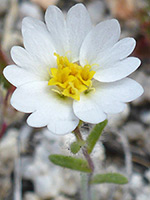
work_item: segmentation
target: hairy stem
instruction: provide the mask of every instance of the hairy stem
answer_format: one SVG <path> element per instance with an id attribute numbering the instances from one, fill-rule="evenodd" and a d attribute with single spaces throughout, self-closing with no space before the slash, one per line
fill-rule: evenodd
<path id="1" fill-rule="evenodd" d="M 88 174 L 87 183 L 87 197 L 88 199 L 86 200 L 92 200 L 91 189 L 91 183 L 90 185 L 92 174 L 93 176 L 94 168 L 94 164 L 89 154 L 88 153 L 86 146 L 84 146 L 83 148 L 82 146 L 82 151 L 84 156 L 87 161 L 90 168 L 91 168 L 92 172 Z M 77 141 L 84 141 L 82 137 L 81 133 L 79 129 L 79 127 L 77 127 L 74 131 L 74 133 L 76 137 Z"/>

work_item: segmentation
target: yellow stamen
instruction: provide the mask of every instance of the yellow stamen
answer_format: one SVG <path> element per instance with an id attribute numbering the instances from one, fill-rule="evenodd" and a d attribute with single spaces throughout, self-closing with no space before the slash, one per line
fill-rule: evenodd
<path id="1" fill-rule="evenodd" d="M 78 100 L 80 100 L 80 93 L 88 91 L 88 93 L 91 89 L 92 83 L 92 79 L 95 73 L 96 72 L 91 70 L 91 65 L 88 64 L 83 67 L 76 63 L 73 63 L 69 62 L 68 58 L 65 56 L 64 57 L 54 53 L 54 54 L 57 58 L 57 68 L 52 68 L 50 69 L 51 73 L 51 77 L 47 85 L 56 86 L 58 87 L 58 91 L 57 89 L 53 89 L 51 90 L 58 93 L 58 94 L 73 98 L 73 99 Z"/>

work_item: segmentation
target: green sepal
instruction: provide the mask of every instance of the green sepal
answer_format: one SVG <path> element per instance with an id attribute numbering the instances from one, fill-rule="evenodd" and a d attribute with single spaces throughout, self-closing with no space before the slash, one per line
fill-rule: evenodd
<path id="1" fill-rule="evenodd" d="M 122 174 L 116 173 L 108 173 L 104 174 L 98 174 L 93 177 L 91 181 L 91 184 L 96 184 L 107 183 L 122 184 L 126 184 L 128 183 L 128 179 L 124 176 Z"/>
<path id="2" fill-rule="evenodd" d="M 104 120 L 104 121 L 96 125 L 95 126 L 92 130 L 90 134 L 88 136 L 86 140 L 86 147 L 89 155 L 91 153 L 94 148 L 95 145 L 99 139 L 101 134 L 102 134 L 103 129 L 104 129 L 107 124 L 108 120 Z"/>
<path id="3" fill-rule="evenodd" d="M 52 154 L 54 155 L 50 155 L 49 158 L 51 162 L 62 167 L 68 168 L 73 170 L 89 173 L 91 173 L 91 170 L 88 165 L 87 161 L 79 158 L 75 158 L 70 156 L 66 156 L 57 154 Z"/>

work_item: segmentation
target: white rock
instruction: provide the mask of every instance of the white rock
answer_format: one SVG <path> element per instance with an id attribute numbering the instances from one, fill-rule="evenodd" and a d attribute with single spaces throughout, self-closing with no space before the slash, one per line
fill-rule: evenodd
<path id="1" fill-rule="evenodd" d="M 47 174 L 49 170 L 49 167 L 46 162 L 41 161 L 40 159 L 38 160 L 36 160 L 32 161 L 32 158 L 24 158 L 22 161 L 22 175 L 23 177 L 34 181 L 35 177 Z"/>
<path id="2" fill-rule="evenodd" d="M 51 177 L 47 176 L 43 176 L 45 175 L 41 176 L 35 177 L 35 181 L 34 185 L 35 187 L 35 191 L 38 196 L 43 199 L 46 198 L 50 198 L 57 195 L 57 191 L 56 193 L 55 190 L 53 188 Z"/>
<path id="3" fill-rule="evenodd" d="M 144 139 L 146 135 L 144 129 L 144 127 L 142 126 L 143 125 L 137 122 L 131 122 L 133 121 L 129 122 L 124 126 L 123 127 L 122 131 L 121 132 L 122 134 L 126 134 L 130 141 L 131 140 Z"/>
<path id="4" fill-rule="evenodd" d="M 57 196 L 62 192 L 69 195 L 74 195 L 77 191 L 78 187 L 80 183 L 80 174 L 77 172 L 73 172 L 70 170 L 61 168 L 61 167 L 54 166 L 50 168 L 49 167 L 49 171 L 47 174 L 41 175 L 36 175 L 34 178 L 32 174 L 32 178 L 34 183 L 35 189 L 36 194 L 38 194 L 38 196 L 44 199 L 45 198 L 53 198 Z"/>
<path id="5" fill-rule="evenodd" d="M 150 196 L 148 196 L 145 194 L 138 194 L 136 200 L 149 200 L 150 198 Z"/>
<path id="6" fill-rule="evenodd" d="M 138 190 L 142 188 L 143 186 L 143 182 L 142 177 L 138 174 L 134 173 L 136 174 L 133 174 L 131 178 L 130 183 L 129 183 L 131 188 L 133 189 L 137 189 Z"/>
<path id="7" fill-rule="evenodd" d="M 133 200 L 133 198 L 132 194 L 128 193 L 128 189 L 126 193 L 126 190 L 124 193 L 126 194 L 122 196 L 124 197 L 123 200 Z M 120 200 L 119 197 L 118 200 Z"/>
<path id="8" fill-rule="evenodd" d="M 43 158 L 43 159 L 47 158 L 46 159 L 48 158 L 49 155 L 54 153 L 57 154 L 55 153 L 60 153 L 62 150 L 63 143 L 64 139 L 62 138 L 65 136 L 58 136 L 54 134 L 53 134 L 45 128 L 46 129 L 43 129 L 42 133 L 42 137 L 40 141 L 42 142 L 40 142 L 41 144 L 40 143 L 41 148 L 42 148 L 41 150 L 40 151 L 40 147 L 38 147 L 39 149 L 35 151 L 38 151 L 40 152 L 38 153 L 38 152 L 36 154 L 40 153 Z M 43 149 L 45 149 L 44 151 L 45 151 L 47 152 L 46 155 L 47 156 L 45 156 L 45 152 L 43 152 L 43 150 L 42 150 Z"/>
<path id="9" fill-rule="evenodd" d="M 58 138 L 49 135 L 49 133 L 45 133 L 43 138 L 43 135 L 41 135 L 40 142 L 36 147 L 33 160 L 31 157 L 25 158 L 23 159 L 22 164 L 23 168 L 22 169 L 22 173 L 23 177 L 33 181 L 33 182 L 35 189 L 36 194 L 42 199 L 49 198 L 54 198 L 60 194 L 62 192 L 70 195 L 74 195 L 77 191 L 80 183 L 80 173 L 76 172 L 56 166 L 49 161 L 48 156 L 53 153 L 64 154 L 69 155 L 70 150 L 67 149 L 70 147 L 70 143 L 76 138 L 71 134 L 66 136 L 60 137 L 56 137 Z"/>
<path id="10" fill-rule="evenodd" d="M 147 197 L 150 197 L 150 184 L 147 185 L 142 188 L 142 190 L 145 195 L 147 195 Z"/>
<path id="11" fill-rule="evenodd" d="M 0 200 L 1 198 L 2 193 L 5 194 L 6 194 L 10 191 L 11 187 L 11 181 L 10 179 L 12 171 L 13 173 L 14 167 L 14 161 L 17 157 L 17 143 L 18 131 L 15 129 L 10 129 L 10 130 L 6 132 L 4 137 L 0 140 Z"/>
<path id="12" fill-rule="evenodd" d="M 107 188 L 105 184 L 99 184 L 101 185 L 96 185 L 95 190 L 97 191 L 97 195 L 100 195 L 99 200 L 101 196 L 102 197 L 107 197 L 108 199 L 108 196 L 110 193 L 111 186 L 109 185 L 107 185 Z"/>
<path id="13" fill-rule="evenodd" d="M 62 136 L 60 141 L 61 149 L 62 153 L 66 155 L 70 155 L 71 153 L 70 149 L 70 145 L 75 141 L 76 141 L 76 139 L 74 135 L 75 134 L 69 133 L 71 134 L 64 135 L 63 138 Z"/>
<path id="14" fill-rule="evenodd" d="M 72 196 L 76 194 L 77 191 L 80 184 L 80 173 L 75 171 L 70 170 L 61 168 L 61 169 L 60 173 L 61 171 L 62 182 L 61 180 L 62 185 L 60 186 L 60 190 L 61 192 Z"/>
<path id="15" fill-rule="evenodd" d="M 34 183 L 35 191 L 38 196 L 43 199 L 47 198 L 51 198 L 56 196 L 60 193 L 61 187 L 64 183 L 61 176 L 60 175 L 60 171 L 57 167 L 57 169 L 54 169 L 49 172 L 49 174 L 45 175 L 41 176 L 43 175 L 35 177 Z"/>
<path id="16" fill-rule="evenodd" d="M 130 113 L 130 109 L 129 105 L 127 105 L 124 111 L 120 113 L 114 115 L 110 115 L 109 113 L 108 118 L 108 125 L 106 127 L 107 130 L 107 127 L 115 128 L 122 125 L 124 122 L 128 117 Z"/>
<path id="17" fill-rule="evenodd" d="M 145 172 L 145 176 L 148 180 L 150 183 L 150 170 L 148 170 Z"/>
<path id="18" fill-rule="evenodd" d="M 58 196 L 54 199 L 57 200 L 71 200 L 65 197 L 60 195 L 61 196 Z"/>
<path id="19" fill-rule="evenodd" d="M 91 154 L 91 157 L 94 163 L 95 168 L 95 172 L 97 171 L 98 173 L 102 165 L 102 161 L 104 161 L 106 157 L 105 156 L 105 150 L 103 144 L 99 141 L 95 146 Z"/>
<path id="20" fill-rule="evenodd" d="M 0 141 L 0 158 L 2 163 L 2 160 L 15 159 L 17 155 L 17 142 L 19 133 L 18 130 L 14 129 L 10 129 Z"/>
<path id="21" fill-rule="evenodd" d="M 140 118 L 142 121 L 144 123 L 148 125 L 150 124 L 150 111 L 145 111 L 141 113 Z"/>
<path id="22" fill-rule="evenodd" d="M 6 198 L 6 193 L 7 195 L 10 191 L 12 187 L 12 182 L 10 178 L 10 175 L 8 174 L 7 173 L 5 177 L 1 175 L 3 174 L 2 173 L 0 169 L 0 175 L 1 173 L 0 180 L 0 198 L 1 200 Z"/>
<path id="23" fill-rule="evenodd" d="M 100 142 L 96 144 L 91 154 L 91 156 L 93 159 L 97 159 L 101 161 L 103 161 L 105 158 L 105 150 L 103 144 L 99 141 Z"/>
<path id="24" fill-rule="evenodd" d="M 27 192 L 26 194 L 25 192 L 24 199 L 25 200 L 40 200 L 40 199 L 36 194 L 31 192 Z"/>
<path id="25" fill-rule="evenodd" d="M 49 140 L 54 143 L 54 142 L 59 141 L 60 137 L 57 137 L 59 136 L 51 132 L 46 128 L 45 127 L 42 131 L 43 136 Z"/>

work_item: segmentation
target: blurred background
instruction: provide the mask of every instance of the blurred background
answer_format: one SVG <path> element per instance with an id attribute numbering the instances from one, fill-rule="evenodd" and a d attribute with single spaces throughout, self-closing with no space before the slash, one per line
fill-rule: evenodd
<path id="1" fill-rule="evenodd" d="M 121 38 L 126 37 L 133 37 L 137 40 L 137 45 L 133 55 L 139 57 L 142 61 L 140 68 L 130 76 L 143 85 L 145 92 L 141 97 L 128 105 L 126 110 L 120 114 L 109 116 L 109 122 L 101 138 L 92 155 L 98 173 L 107 172 L 119 172 L 125 175 L 129 178 L 129 184 L 122 186 L 117 186 L 105 184 L 93 187 L 93 200 L 150 200 L 150 0 L 0 0 L 0 200 L 84 200 L 84 185 L 80 180 L 80 173 L 58 167 L 50 163 L 47 156 L 52 153 L 58 153 L 69 154 L 70 144 L 75 139 L 72 133 L 66 136 L 56 136 L 51 134 L 46 128 L 38 129 L 33 129 L 26 124 L 27 115 L 16 111 L 11 106 L 9 101 L 12 93 L 15 89 L 4 78 L 2 74 L 3 68 L 7 65 L 13 63 L 10 57 L 10 50 L 13 45 L 23 45 L 21 30 L 21 25 L 22 19 L 26 16 L 30 16 L 42 20 L 44 19 L 44 12 L 49 5 L 56 5 L 63 10 L 64 15 L 70 7 L 76 3 L 81 2 L 85 4 L 92 18 L 93 24 L 96 24 L 101 21 L 112 18 L 117 18 L 120 22 L 122 31 Z M 87 134 L 91 126 L 84 124 L 82 128 L 82 133 Z"/>

